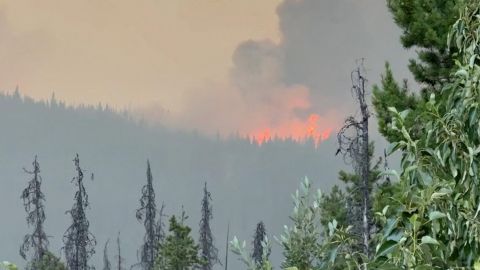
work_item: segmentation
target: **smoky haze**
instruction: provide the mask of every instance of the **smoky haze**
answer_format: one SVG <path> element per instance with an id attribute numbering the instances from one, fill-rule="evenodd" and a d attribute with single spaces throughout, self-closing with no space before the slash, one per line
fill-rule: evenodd
<path id="1" fill-rule="evenodd" d="M 146 159 L 151 161 L 157 205 L 164 201 L 167 215 L 179 214 L 182 204 L 190 217 L 187 222 L 192 228 L 194 236 L 197 240 L 203 184 L 206 180 L 213 197 L 213 231 L 222 259 L 225 249 L 226 229 L 229 222 L 231 234 L 251 242 L 256 223 L 261 220 L 265 221 L 269 234 L 280 234 L 291 210 L 290 194 L 294 192 L 301 180 L 306 176 L 318 187 L 329 190 L 342 163 L 334 158 L 335 144 L 333 140 L 326 140 L 319 148 L 315 148 L 312 141 L 302 144 L 291 141 L 275 141 L 259 146 L 241 138 L 233 138 L 226 140 L 213 139 L 189 133 L 175 133 L 159 127 L 151 128 L 104 109 L 89 107 L 73 109 L 54 102 L 47 104 L 14 96 L 0 96 L 0 121 L 2 128 L 0 163 L 2 187 L 9 187 L 0 189 L 0 213 L 6 218 L 2 220 L 0 253 L 3 258 L 22 263 L 18 250 L 24 234 L 29 231 L 24 222 L 25 216 L 20 195 L 30 176 L 22 171 L 22 167 L 29 168 L 34 156 L 38 155 L 46 200 L 46 233 L 51 236 L 51 250 L 59 256 L 62 236 L 71 221 L 65 211 L 70 209 L 73 203 L 74 186 L 71 181 L 75 174 L 73 160 L 75 153 L 79 153 L 81 166 L 88 176 L 94 173 L 94 180 L 84 180 L 91 206 L 87 213 L 91 229 L 98 241 L 97 252 L 92 261 L 97 267 L 101 267 L 102 247 L 108 238 L 112 239 L 121 231 L 124 255 L 129 266 L 137 262 L 136 255 L 144 234 L 143 227 L 135 218 L 135 211 L 139 205 L 140 191 L 146 180 Z M 231 253 L 230 269 L 243 269 Z M 279 262 L 278 248 L 272 258 Z"/>
<path id="2" fill-rule="evenodd" d="M 358 58 L 365 58 L 370 83 L 378 82 L 386 60 L 390 60 L 393 69 L 400 78 L 407 77 L 406 67 L 409 54 L 402 49 L 399 40 L 399 32 L 390 16 L 383 0 L 300 0 L 229 1 L 225 0 L 139 1 L 91 1 L 68 3 L 57 0 L 45 0 L 41 6 L 35 1 L 7 1 L 0 3 L 0 33 L 2 37 L 0 48 L 0 89 L 13 89 L 18 83 L 25 93 L 38 99 L 48 98 L 52 91 L 70 104 L 94 104 L 101 102 L 117 108 L 128 108 L 151 122 L 160 122 L 170 127 L 190 130 L 195 129 L 205 134 L 220 134 L 224 136 L 237 132 L 244 135 L 260 135 L 268 129 L 272 135 L 302 137 L 309 128 L 308 120 L 315 113 L 315 128 L 321 133 L 328 133 L 339 127 L 339 123 L 351 106 L 348 90 L 350 86 L 349 73 Z"/>
<path id="3" fill-rule="evenodd" d="M 44 100 L 53 91 L 70 104 L 103 102 L 117 108 L 127 107 L 149 125 L 98 107 L 69 108 L 55 102 L 41 103 L 15 96 L 0 96 L 0 212 L 2 219 L 0 258 L 22 263 L 17 251 L 23 236 L 28 230 L 19 194 L 29 178 L 21 168 L 29 168 L 35 154 L 39 159 L 46 198 L 46 231 L 51 237 L 51 251 L 60 255 L 61 237 L 70 221 L 65 212 L 72 206 L 74 169 L 72 159 L 79 152 L 82 167 L 95 176 L 93 181 L 85 181 L 91 204 L 87 214 L 98 243 L 93 261 L 97 268 L 101 266 L 101 248 L 108 238 L 113 239 L 121 231 L 122 249 L 128 265 L 137 262 L 136 255 L 143 236 L 143 226 L 135 220 L 135 209 L 139 206 L 140 189 L 146 180 L 146 159 L 150 159 L 158 205 L 165 200 L 167 215 L 179 214 L 182 203 L 190 217 L 188 222 L 197 238 L 203 182 L 207 181 L 213 198 L 213 231 L 222 259 L 224 255 L 226 228 L 229 221 L 231 235 L 251 242 L 256 223 L 263 219 L 269 236 L 280 234 L 292 208 L 290 197 L 305 176 L 326 192 L 337 182 L 337 173 L 344 165 L 341 159 L 334 157 L 336 146 L 334 134 L 345 116 L 356 112 L 350 93 L 350 73 L 358 59 L 364 58 L 370 85 L 379 81 L 385 61 L 390 61 L 397 78 L 410 78 L 406 68 L 411 53 L 403 50 L 399 42 L 399 31 L 394 24 L 383 0 L 361 0 L 205 1 L 207 8 L 194 1 L 136 1 L 134 6 L 128 1 L 86 1 L 70 6 L 55 0 L 46 0 L 43 5 L 10 1 L 0 3 L 0 90 L 11 91 L 17 83 L 25 93 Z M 260 146 L 250 143 L 244 136 L 257 136 L 267 129 L 281 137 L 303 138 L 311 115 L 316 116 L 315 129 L 330 134 L 316 149 L 312 140 L 300 142 L 280 140 Z M 272 260 L 278 265 L 281 258 L 278 245 L 274 244 Z M 235 256 L 230 254 L 230 269 L 243 269 Z M 177 28 L 168 26 L 170 19 L 180 21 Z M 232 17 L 236 9 L 247 18 Z"/>

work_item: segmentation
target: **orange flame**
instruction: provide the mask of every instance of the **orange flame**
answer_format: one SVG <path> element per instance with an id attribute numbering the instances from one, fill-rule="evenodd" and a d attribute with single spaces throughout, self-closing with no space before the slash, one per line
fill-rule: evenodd
<path id="1" fill-rule="evenodd" d="M 259 129 L 250 133 L 248 136 L 256 143 L 259 145 L 261 145 L 275 138 L 282 139 L 291 139 L 298 142 L 302 142 L 310 139 L 314 141 L 317 147 L 322 141 L 327 140 L 330 136 L 333 128 L 329 127 L 325 128 L 321 128 L 319 125 L 320 121 L 320 116 L 317 114 L 311 114 L 306 122 L 297 121 L 293 121 L 290 123 L 286 123 L 281 125 L 274 128 L 267 128 Z"/>

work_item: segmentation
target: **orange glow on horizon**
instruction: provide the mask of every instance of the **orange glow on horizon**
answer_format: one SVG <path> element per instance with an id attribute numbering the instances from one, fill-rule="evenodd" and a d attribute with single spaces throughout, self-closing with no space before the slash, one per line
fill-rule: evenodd
<path id="1" fill-rule="evenodd" d="M 315 142 L 316 147 L 323 141 L 328 139 L 333 131 L 333 127 L 320 127 L 320 116 L 317 114 L 311 114 L 306 122 L 304 122 L 298 120 L 283 124 L 277 127 L 268 127 L 255 130 L 247 134 L 247 137 L 251 139 L 255 144 L 261 145 L 273 139 L 290 139 L 298 142 L 302 142 L 311 139 Z"/>

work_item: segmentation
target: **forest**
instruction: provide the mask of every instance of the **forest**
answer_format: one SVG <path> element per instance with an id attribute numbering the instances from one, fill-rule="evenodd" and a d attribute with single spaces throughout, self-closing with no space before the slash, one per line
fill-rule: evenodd
<path id="1" fill-rule="evenodd" d="M 253 137 L 209 138 L 151 126 L 105 106 L 68 106 L 52 97 L 49 101 L 37 101 L 21 95 L 19 90 L 0 96 L 1 147 L 9 156 L 0 154 L 0 164 L 18 164 L 23 171 L 0 165 L 6 179 L 0 191 L 1 198 L 22 201 L 22 210 L 1 204 L 2 226 L 23 228 L 22 237 L 0 232 L 2 251 L 18 250 L 26 269 L 36 270 L 139 269 L 145 270 L 232 269 L 264 270 L 363 269 L 480 269 L 480 194 L 478 190 L 480 158 L 480 4 L 479 0 L 434 1 L 426 0 L 387 0 L 388 7 L 396 24 L 402 29 L 401 43 L 406 48 L 415 48 L 416 54 L 408 66 L 417 84 L 413 86 L 406 81 L 398 82 L 387 62 L 380 84 L 368 87 L 364 64 L 361 60 L 351 73 L 352 97 L 358 113 L 347 117 L 336 136 L 324 141 L 320 148 L 309 138 L 301 142 L 277 138 L 258 145 Z M 378 130 L 390 145 L 379 156 L 370 126 L 376 120 Z M 12 270 L 23 264 L 4 257 L 0 267 Z M 335 178 L 339 179 L 325 190 L 316 189 L 319 182 Z M 333 162 L 335 158 L 343 159 L 345 167 L 340 168 Z M 27 224 L 7 223 L 21 216 Z M 258 220 L 254 225 L 245 221 L 246 215 Z M 392 155 L 400 156 L 399 166 L 392 164 L 396 160 Z M 43 163 L 42 158 L 47 156 L 57 157 Z M 319 160 L 326 152 L 333 158 Z M 37 155 L 30 153 L 32 148 L 41 149 Z M 28 155 L 31 165 L 22 164 Z M 21 186 L 21 194 L 11 192 Z M 289 192 L 291 197 L 278 197 Z M 288 224 L 278 231 L 279 224 Z"/>

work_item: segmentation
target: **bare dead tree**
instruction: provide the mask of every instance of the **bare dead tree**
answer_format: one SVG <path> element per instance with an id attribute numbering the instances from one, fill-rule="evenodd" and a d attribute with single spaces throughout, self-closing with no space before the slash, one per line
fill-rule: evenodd
<path id="1" fill-rule="evenodd" d="M 205 181 L 204 188 L 204 195 L 201 203 L 202 207 L 201 206 L 202 216 L 199 224 L 200 228 L 199 233 L 200 236 L 199 241 L 201 249 L 201 256 L 206 263 L 201 266 L 200 269 L 207 270 L 211 270 L 214 264 L 219 263 L 218 254 L 218 250 L 214 244 L 214 238 L 211 231 L 210 224 L 210 220 L 213 218 L 211 202 L 211 193 L 207 189 L 207 184 Z"/>
<path id="2" fill-rule="evenodd" d="M 108 257 L 108 246 L 109 240 L 107 240 L 104 247 L 104 252 L 103 261 L 104 263 L 103 270 L 111 270 L 111 265 L 110 261 Z"/>
<path id="3" fill-rule="evenodd" d="M 40 261 L 43 256 L 48 252 L 48 245 L 49 243 L 43 226 L 45 219 L 44 207 L 45 197 L 41 190 L 42 179 L 40 175 L 40 168 L 36 155 L 33 162 L 33 170 L 31 171 L 24 168 L 24 170 L 27 174 L 32 175 L 32 179 L 28 182 L 28 186 L 22 192 L 21 196 L 27 216 L 26 220 L 28 226 L 33 226 L 33 233 L 25 235 L 23 242 L 20 248 L 20 254 L 25 260 L 27 257 L 27 252 L 32 248 L 33 252 L 31 260 L 29 264 L 33 266 Z"/>
<path id="4" fill-rule="evenodd" d="M 155 258 L 158 250 L 158 237 L 156 231 L 156 222 L 155 220 L 156 214 L 155 193 L 153 187 L 153 179 L 150 166 L 150 163 L 147 159 L 147 184 L 143 187 L 141 192 L 142 194 L 140 201 L 140 207 L 136 213 L 136 217 L 138 221 L 143 222 L 146 232 L 144 238 L 144 242 L 141 248 L 141 253 L 140 264 L 143 270 L 153 270 L 155 262 Z"/>
<path id="5" fill-rule="evenodd" d="M 361 217 L 360 221 L 361 223 L 361 234 L 363 250 L 364 254 L 369 256 L 370 250 L 369 244 L 371 237 L 370 223 L 371 225 L 371 201 L 370 199 L 371 193 L 369 181 L 370 166 L 369 145 L 369 131 L 368 127 L 370 114 L 366 98 L 366 84 L 367 80 L 364 74 L 363 62 L 351 73 L 352 87 L 352 93 L 360 109 L 360 119 L 351 116 L 346 119 L 344 125 L 337 134 L 339 148 L 336 153 L 342 153 L 345 161 L 353 166 L 354 171 L 360 178 L 359 189 L 361 196 L 361 201 L 358 206 L 360 207 Z M 358 224 L 354 224 L 358 229 Z"/>
<path id="6" fill-rule="evenodd" d="M 117 255 L 115 259 L 116 259 L 117 263 L 117 270 L 125 270 L 124 266 L 123 268 L 124 259 L 121 255 L 120 237 L 120 231 L 117 236 Z"/>
<path id="7" fill-rule="evenodd" d="M 94 269 L 94 267 L 88 265 L 88 261 L 95 252 L 94 248 L 96 244 L 95 237 L 89 231 L 89 221 L 87 220 L 85 211 L 89 206 L 88 196 L 84 187 L 83 181 L 84 173 L 80 166 L 80 161 L 77 153 L 74 159 L 74 163 L 77 174 L 71 181 L 74 182 L 78 189 L 75 194 L 74 199 L 74 204 L 71 210 L 67 211 L 66 214 L 70 214 L 72 219 L 72 223 L 65 233 L 63 237 L 65 255 L 68 269 L 73 270 L 83 270 Z"/>
<path id="8" fill-rule="evenodd" d="M 253 250 L 252 257 L 255 262 L 257 266 L 261 266 L 263 263 L 263 248 L 262 243 L 265 239 L 266 235 L 266 230 L 263 221 L 261 221 L 256 225 L 256 230 L 254 235 L 253 246 Z"/>

